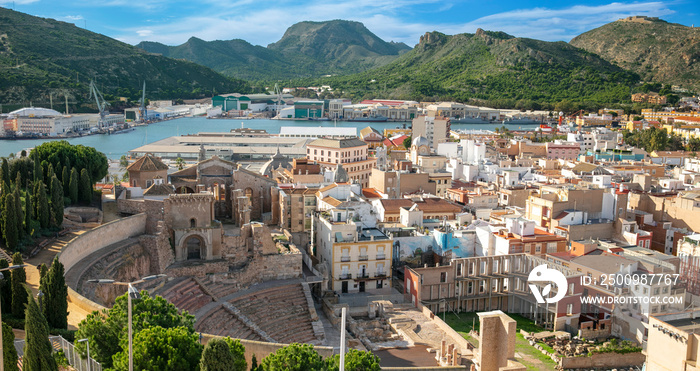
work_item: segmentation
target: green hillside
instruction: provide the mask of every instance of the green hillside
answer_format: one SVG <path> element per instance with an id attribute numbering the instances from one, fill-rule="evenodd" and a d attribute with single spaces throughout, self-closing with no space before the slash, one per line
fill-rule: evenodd
<path id="1" fill-rule="evenodd" d="M 308 80 L 299 83 L 328 84 L 357 98 L 385 97 L 389 98 L 421 100 L 453 99 L 461 101 L 478 100 L 487 101 L 497 106 L 514 106 L 518 105 L 539 106 L 538 102 L 552 105 L 570 100 L 606 103 L 628 101 L 630 88 L 638 80 L 637 76 L 607 62 L 596 55 L 562 42 L 547 42 L 510 36 L 502 32 L 490 32 L 479 29 L 475 34 L 460 34 L 452 36 L 437 32 L 425 33 L 416 47 L 386 66 L 350 76 Z"/>
<path id="2" fill-rule="evenodd" d="M 198 98 L 211 95 L 213 90 L 220 92 L 245 91 L 249 89 L 245 82 L 229 78 L 197 64 L 150 54 L 128 44 L 79 28 L 72 24 L 32 16 L 0 7 L 0 102 L 25 104 L 31 102 L 35 104 L 45 102 L 50 92 L 66 89 L 78 102 L 87 99 L 89 80 L 94 79 L 104 94 L 137 98 L 144 80 L 147 84 L 147 94 L 149 99 L 168 98 Z"/>
<path id="3" fill-rule="evenodd" d="M 571 40 L 570 44 L 599 55 L 609 61 L 638 74 L 646 81 L 652 81 L 670 84 L 678 84 L 690 89 L 700 89 L 700 29 L 666 22 L 657 18 L 639 17 L 629 17 L 605 25 L 580 35 Z"/>
<path id="4" fill-rule="evenodd" d="M 175 47 L 153 42 L 142 42 L 136 46 L 149 52 L 175 58 L 188 60 L 211 68 L 228 76 L 254 80 L 269 80 L 319 76 L 329 74 L 350 74 L 385 65 L 410 48 L 402 43 L 386 42 L 369 31 L 362 23 L 338 20 L 323 22 L 300 22 L 290 27 L 279 41 L 265 47 L 253 45 L 241 39 L 223 41 L 219 40 L 207 42 L 197 38 L 191 38 L 185 43 Z"/>

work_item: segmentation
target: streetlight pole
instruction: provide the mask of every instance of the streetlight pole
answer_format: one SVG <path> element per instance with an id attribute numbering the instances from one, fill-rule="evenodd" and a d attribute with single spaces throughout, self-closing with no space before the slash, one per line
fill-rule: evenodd
<path id="1" fill-rule="evenodd" d="M 2 328 L 2 312 L 0 307 L 0 371 L 4 371 L 4 351 L 3 347 Z M 1 273 L 4 271 L 14 270 L 15 269 L 24 267 L 24 263 L 19 265 L 14 265 L 1 269 L 0 270 L 0 280 L 4 279 L 4 275 Z"/>
<path id="2" fill-rule="evenodd" d="M 86 338 L 77 340 L 79 342 L 86 342 L 87 350 L 87 359 L 88 371 L 91 371 L 90 355 L 89 346 L 89 338 Z"/>
<path id="3" fill-rule="evenodd" d="M 129 355 L 129 371 L 133 371 L 133 350 L 132 327 L 132 294 L 136 300 L 140 298 L 138 291 L 131 285 L 133 285 L 167 276 L 164 274 L 158 274 L 156 275 L 147 276 L 135 281 L 129 282 L 121 282 L 110 279 L 94 279 L 88 280 L 88 282 L 102 284 L 110 284 L 122 286 L 127 286 L 128 316 L 128 333 Z M 0 371 L 4 371 L 1 368 Z"/>

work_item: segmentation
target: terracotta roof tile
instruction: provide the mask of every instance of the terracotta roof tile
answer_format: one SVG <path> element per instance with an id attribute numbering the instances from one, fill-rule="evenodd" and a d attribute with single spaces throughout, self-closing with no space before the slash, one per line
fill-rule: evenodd
<path id="1" fill-rule="evenodd" d="M 133 163 L 128 166 L 127 169 L 129 171 L 150 171 L 167 170 L 170 168 L 156 157 L 147 153 L 146 155 L 140 158 Z"/>

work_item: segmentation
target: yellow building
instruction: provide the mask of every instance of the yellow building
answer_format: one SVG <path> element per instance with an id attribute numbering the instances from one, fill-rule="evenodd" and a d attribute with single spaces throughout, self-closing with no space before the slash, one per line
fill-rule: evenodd
<path id="1" fill-rule="evenodd" d="M 374 228 L 362 228 L 361 217 L 357 211 L 345 209 L 332 209 L 325 212 L 315 219 L 316 231 L 316 240 L 317 257 L 321 265 L 325 267 L 328 284 L 327 288 L 342 294 L 347 293 L 370 292 L 380 294 L 388 294 L 391 290 L 391 267 L 393 240 L 378 229 Z"/>

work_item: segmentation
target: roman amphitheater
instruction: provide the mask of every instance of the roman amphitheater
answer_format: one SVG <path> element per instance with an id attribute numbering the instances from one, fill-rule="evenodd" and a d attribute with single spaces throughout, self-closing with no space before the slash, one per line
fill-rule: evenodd
<path id="1" fill-rule="evenodd" d="M 348 321 L 348 347 L 373 350 L 427 344 L 437 350 L 446 339 L 453 339 L 451 349 L 459 349 L 462 355 L 468 353 L 466 341 L 452 330 L 437 327 L 413 308 L 388 301 L 374 301 L 357 309 L 338 302 L 338 296 L 322 292 L 324 276 L 312 267 L 312 257 L 292 243 L 292 235 L 285 230 L 276 229 L 279 217 L 273 206 L 278 200 L 276 183 L 267 177 L 237 168 L 236 164 L 215 157 L 169 175 L 154 157 L 145 156 L 129 167 L 132 187 L 115 189 L 114 198 L 107 201 L 104 208 L 114 210 L 120 217 L 84 233 L 70 241 L 61 252 L 59 258 L 65 267 L 70 302 L 89 312 L 111 306 L 117 296 L 125 292 L 126 286 L 95 284 L 87 280 L 102 278 L 128 282 L 150 275 L 163 273 L 166 277 L 139 284 L 137 288 L 162 296 L 180 309 L 194 315 L 196 331 L 206 335 L 240 338 L 246 345 L 248 361 L 253 353 L 260 359 L 283 345 L 296 342 L 314 344 L 323 356 L 331 355 L 339 346 L 340 308 L 347 307 L 351 316 Z M 147 187 L 135 187 L 145 179 L 154 179 Z M 455 360 L 457 353 L 449 353 L 449 360 Z M 448 348 L 443 345 L 445 358 Z"/>

